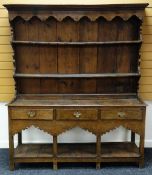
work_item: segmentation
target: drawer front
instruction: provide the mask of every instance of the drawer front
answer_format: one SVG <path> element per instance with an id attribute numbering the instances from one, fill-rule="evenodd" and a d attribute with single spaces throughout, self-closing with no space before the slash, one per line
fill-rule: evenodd
<path id="1" fill-rule="evenodd" d="M 37 119 L 46 120 L 53 120 L 53 109 L 12 109 L 11 111 L 11 115 L 12 119 L 29 119 L 33 120 Z"/>
<path id="2" fill-rule="evenodd" d="M 116 108 L 108 107 L 110 108 L 105 108 L 101 109 L 101 119 L 132 119 L 141 120 L 142 118 L 142 110 L 139 108 Z"/>
<path id="3" fill-rule="evenodd" d="M 56 119 L 59 120 L 97 120 L 98 116 L 98 110 L 96 109 L 57 109 L 56 112 Z"/>

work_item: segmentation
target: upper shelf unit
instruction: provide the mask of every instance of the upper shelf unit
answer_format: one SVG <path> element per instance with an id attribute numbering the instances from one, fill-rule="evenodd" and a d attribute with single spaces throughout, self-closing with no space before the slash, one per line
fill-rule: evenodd
<path id="1" fill-rule="evenodd" d="M 15 77 L 17 93 L 20 94 L 90 94 L 120 94 L 137 93 L 138 85 L 140 74 L 140 66 L 139 62 L 140 56 L 139 52 L 142 39 L 142 33 L 141 28 L 144 10 L 148 4 L 130 4 L 100 5 L 25 5 L 4 5 L 9 11 L 9 18 L 12 30 L 12 43 L 14 51 L 15 66 L 16 66 L 14 77 Z"/>

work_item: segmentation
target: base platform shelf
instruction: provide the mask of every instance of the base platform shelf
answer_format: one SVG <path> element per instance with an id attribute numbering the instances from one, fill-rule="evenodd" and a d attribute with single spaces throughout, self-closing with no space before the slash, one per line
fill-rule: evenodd
<path id="1" fill-rule="evenodd" d="M 71 144 L 66 143 L 63 144 L 58 144 L 58 148 L 57 159 L 64 158 L 75 158 L 73 159 L 82 158 L 83 155 L 83 158 L 93 158 L 93 159 L 97 157 L 96 151 L 96 147 L 95 143 L 69 143 Z M 101 158 L 124 158 L 133 157 L 135 158 L 140 157 L 139 150 L 135 144 L 134 143 L 126 142 L 111 142 L 107 143 L 102 143 L 101 146 Z M 15 158 L 22 158 L 20 159 L 29 158 L 36 158 L 34 159 L 41 158 L 52 158 L 53 156 L 53 145 L 51 144 L 21 144 L 23 145 L 19 145 L 15 150 L 15 155 L 14 153 Z"/>

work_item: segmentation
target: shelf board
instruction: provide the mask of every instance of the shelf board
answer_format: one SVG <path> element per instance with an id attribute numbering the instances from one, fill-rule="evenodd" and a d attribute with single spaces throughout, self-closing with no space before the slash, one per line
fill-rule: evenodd
<path id="1" fill-rule="evenodd" d="M 15 158 L 33 158 L 37 157 L 35 158 L 46 157 L 53 157 L 53 151 L 52 144 L 23 144 L 19 145 L 15 150 L 14 155 Z"/>
<path id="2" fill-rule="evenodd" d="M 118 158 L 122 157 L 120 158 L 127 157 L 125 158 L 134 157 L 140 157 L 139 150 L 139 149 L 136 145 L 135 143 L 127 142 L 110 142 L 108 143 L 102 143 L 101 152 L 101 157 L 104 158 Z"/>
<path id="3" fill-rule="evenodd" d="M 135 143 L 125 142 L 108 142 L 104 143 L 101 143 L 101 157 L 100 155 L 101 161 L 103 157 L 105 159 L 108 158 L 138 158 L 140 157 L 139 150 Z M 71 158 L 75 159 L 80 158 L 96 158 L 96 144 L 94 143 L 61 143 L 63 144 L 58 144 L 58 149 L 57 158 Z M 43 158 L 52 158 L 53 156 L 53 148 L 52 144 L 21 144 L 15 149 L 14 156 L 16 159 L 20 159 L 22 160 L 28 158 L 36 158 L 34 159 Z M 36 160 L 31 159 L 34 161 Z"/>
<path id="4" fill-rule="evenodd" d="M 119 44 L 117 45 L 122 44 L 141 44 L 142 42 L 142 40 L 125 41 L 99 41 L 89 42 L 81 41 L 73 42 L 75 41 L 67 42 L 63 42 L 65 41 L 59 42 L 60 41 L 53 42 L 37 41 L 14 41 L 16 40 L 12 41 L 12 44 L 23 44 L 30 45 L 28 44 L 33 45 L 55 45 L 53 46 L 60 45 L 85 45 L 83 46 L 88 45 L 112 45 Z"/>
<path id="5" fill-rule="evenodd" d="M 93 158 L 94 157 L 95 159 L 96 155 L 96 144 L 94 143 L 72 143 L 68 144 L 70 143 L 67 143 L 63 144 L 58 144 L 58 151 L 57 156 L 60 157 L 64 158 L 69 157 L 81 158 L 84 157 L 84 158 L 91 157 Z"/>
<path id="6" fill-rule="evenodd" d="M 108 78 L 113 77 L 113 78 L 120 77 L 138 77 L 141 75 L 138 73 L 105 73 L 89 74 L 29 74 L 21 73 L 17 73 L 13 76 L 15 77 L 30 78 L 106 78 L 110 77 Z"/>

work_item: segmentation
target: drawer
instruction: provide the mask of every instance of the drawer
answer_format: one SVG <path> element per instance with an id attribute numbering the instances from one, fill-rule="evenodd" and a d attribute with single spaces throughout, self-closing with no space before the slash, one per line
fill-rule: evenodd
<path id="1" fill-rule="evenodd" d="M 56 112 L 56 119 L 59 120 L 97 120 L 98 116 L 98 110 L 96 109 L 57 109 Z"/>
<path id="2" fill-rule="evenodd" d="M 105 108 L 101 109 L 101 119 L 134 119 L 141 120 L 142 118 L 142 110 L 139 108 L 116 108 L 108 107 L 110 108 Z"/>
<path id="3" fill-rule="evenodd" d="M 11 109 L 11 115 L 12 119 L 29 119 L 34 120 L 34 119 L 49 120 L 53 120 L 53 109 L 20 109 L 16 108 L 18 109 Z"/>

